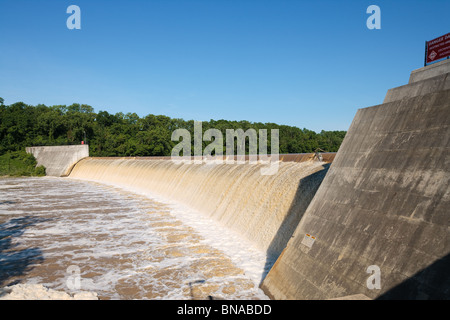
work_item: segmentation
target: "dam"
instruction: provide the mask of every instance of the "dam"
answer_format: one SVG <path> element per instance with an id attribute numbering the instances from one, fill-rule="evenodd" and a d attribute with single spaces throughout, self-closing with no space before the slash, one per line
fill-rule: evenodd
<path id="1" fill-rule="evenodd" d="M 1 247 L 0 266 L 0 286 L 23 281 L 45 284 L 53 290 L 74 291 L 66 285 L 73 276 L 68 270 L 77 270 L 81 289 L 94 292 L 102 299 L 268 299 L 259 285 L 286 244 L 324 177 L 335 154 L 323 154 L 319 162 L 312 153 L 295 155 L 281 155 L 278 173 L 271 176 L 262 176 L 260 170 L 265 164 L 242 165 L 212 164 L 202 165 L 175 163 L 166 158 L 83 158 L 70 169 L 70 177 L 20 178 L 0 179 L 0 239 L 8 239 Z"/>
<path id="2" fill-rule="evenodd" d="M 73 183 L 93 183 L 141 196 L 140 201 L 150 198 L 160 204 L 161 212 L 167 212 L 164 203 L 174 203 L 199 214 L 189 221 L 204 219 L 223 228 L 215 233 L 231 232 L 230 240 L 221 243 L 222 247 L 242 243 L 249 251 L 263 253 L 252 281 L 270 298 L 281 300 L 307 300 L 344 299 L 356 296 L 372 299 L 450 299 L 450 229 L 449 222 L 450 192 L 450 61 L 443 61 L 411 72 L 409 84 L 388 90 L 383 104 L 358 110 L 337 154 L 324 154 L 321 162 L 313 154 L 280 156 L 279 170 L 275 175 L 261 176 L 260 171 L 264 164 L 191 164 L 175 163 L 166 158 L 106 158 L 84 157 L 63 170 L 69 176 L 62 181 Z M 180 283 L 189 280 L 190 286 L 173 285 L 187 297 L 190 287 L 200 291 L 203 285 L 221 286 L 212 272 L 209 277 L 194 278 L 179 276 Z M 265 298 L 245 279 L 239 278 L 240 285 L 227 286 L 226 292 L 252 291 L 249 295 L 225 295 L 225 298 Z M 247 273 L 234 270 L 232 259 L 221 270 L 228 269 L 233 275 Z M 172 292 L 148 297 L 167 298 L 180 297 Z M 178 222 L 171 225 L 161 224 L 171 234 Z M 162 268 L 161 274 L 181 274 Z M 89 202 L 90 191 L 79 196 Z M 205 250 L 222 256 L 218 248 Z M 174 265 L 179 251 L 171 251 Z M 215 289 L 201 296 L 218 295 Z M 120 223 L 113 226 L 120 231 Z M 132 215 L 124 218 L 129 223 Z M 147 240 L 144 247 L 154 242 Z M 101 218 L 94 223 L 103 224 Z"/>
<path id="3" fill-rule="evenodd" d="M 89 145 L 72 145 L 70 146 L 50 146 L 30 147 L 26 148 L 26 152 L 31 154 L 37 159 L 37 166 L 44 166 L 46 169 L 46 175 L 51 176 L 58 176 L 56 177 L 66 176 L 70 173 L 70 169 L 80 160 L 89 156 Z"/>
<path id="4" fill-rule="evenodd" d="M 200 212 L 224 226 L 235 231 L 261 249 L 267 252 L 268 260 L 275 259 L 281 253 L 324 177 L 330 164 L 322 161 L 281 161 L 277 174 L 263 177 L 260 172 L 263 164 L 248 165 L 212 164 L 207 165 L 183 164 L 176 164 L 169 160 L 137 159 L 89 158 L 80 161 L 72 170 L 70 178 L 94 181 L 120 186 L 138 193 L 154 193 L 165 199 L 180 202 Z"/>
<path id="5" fill-rule="evenodd" d="M 450 193 L 450 59 L 413 71 L 408 84 L 389 90 L 383 104 L 359 110 L 352 123 L 331 167 L 288 244 L 263 282 L 262 287 L 273 299 L 333 299 L 346 296 L 363 295 L 372 299 L 450 299 L 450 227 L 449 223 Z M 378 285 L 374 286 L 374 276 L 378 277 Z M 314 238 L 314 242 L 308 240 L 307 234 Z"/>

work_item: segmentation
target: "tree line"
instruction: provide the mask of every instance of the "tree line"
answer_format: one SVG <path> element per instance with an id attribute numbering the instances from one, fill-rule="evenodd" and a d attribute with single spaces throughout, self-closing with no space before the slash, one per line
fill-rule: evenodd
<path id="1" fill-rule="evenodd" d="M 180 142 L 171 140 L 172 132 L 177 129 L 187 129 L 193 137 L 195 121 L 150 114 L 140 118 L 136 113 L 120 113 L 112 114 L 105 111 L 94 112 L 94 108 L 85 104 L 60 105 L 48 106 L 41 104 L 34 106 L 19 102 L 9 105 L 3 105 L 4 100 L 0 98 L 0 155 L 13 151 L 23 150 L 29 146 L 76 145 L 86 140 L 89 145 L 91 156 L 170 156 L 173 147 Z M 225 138 L 226 129 L 241 129 L 245 131 L 251 128 L 256 130 L 267 129 L 270 143 L 270 129 L 279 129 L 279 153 L 306 153 L 313 152 L 319 148 L 328 152 L 336 152 L 339 148 L 346 133 L 345 131 L 323 131 L 319 133 L 306 129 L 272 123 L 266 123 L 243 121 L 212 120 L 202 122 L 203 132 L 211 128 L 220 130 Z M 204 142 L 204 146 L 210 143 Z"/>
<path id="2" fill-rule="evenodd" d="M 37 167 L 37 162 L 34 156 L 25 152 L 24 149 L 20 151 L 10 151 L 0 156 L 0 177 L 7 176 L 46 176 L 46 171 L 45 167 L 41 165 Z"/>

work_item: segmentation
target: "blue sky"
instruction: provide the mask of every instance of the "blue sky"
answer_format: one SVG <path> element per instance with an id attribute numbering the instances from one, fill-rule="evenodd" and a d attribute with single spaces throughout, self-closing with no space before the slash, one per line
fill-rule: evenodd
<path id="1" fill-rule="evenodd" d="M 89 0 L 0 0 L 0 96 L 9 104 L 19 101 L 34 105 L 41 103 L 48 105 L 82 103 L 92 105 L 96 111 L 121 112 L 135 112 L 139 115 L 160 114 L 178 118 L 200 120 L 221 119 L 284 124 L 315 130 L 347 130 L 358 108 L 381 104 L 388 89 L 406 84 L 411 71 L 423 66 L 425 41 L 450 32 L 450 0 L 371 1 L 357 0 L 308 1 L 292 0 Z M 370 30 L 366 27 L 367 7 L 374 4 L 381 8 L 381 30 Z M 81 30 L 68 30 L 66 8 L 73 3 L 81 8 Z"/>

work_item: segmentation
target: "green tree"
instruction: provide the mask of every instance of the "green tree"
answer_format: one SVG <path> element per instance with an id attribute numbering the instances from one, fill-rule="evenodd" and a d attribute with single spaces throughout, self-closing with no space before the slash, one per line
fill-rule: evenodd
<path id="1" fill-rule="evenodd" d="M 36 106 L 32 106 L 19 102 L 9 105 L 4 105 L 4 100 L 0 98 L 0 155 L 10 151 L 24 150 L 25 147 L 33 145 L 56 145 L 79 144 L 86 137 L 90 146 L 90 153 L 94 156 L 170 156 L 173 146 L 179 142 L 171 141 L 171 135 L 174 130 L 183 128 L 188 130 L 191 134 L 193 144 L 194 130 L 194 121 L 158 115 L 149 114 L 141 118 L 135 113 L 121 113 L 111 114 L 106 111 L 94 112 L 94 108 L 88 105 L 75 103 L 69 106 L 63 105 L 46 106 L 41 104 Z M 226 135 L 226 129 L 241 129 L 245 131 L 251 128 L 255 129 L 258 134 L 258 129 L 266 129 L 268 134 L 268 151 L 270 151 L 271 129 L 278 129 L 280 134 L 280 153 L 302 153 L 313 152 L 318 148 L 331 152 L 337 151 L 345 136 L 346 131 L 323 131 L 319 133 L 303 128 L 272 123 L 249 122 L 245 120 L 235 121 L 221 119 L 215 120 L 202 122 L 203 133 L 210 128 L 218 129 L 222 132 L 225 153 Z M 204 147 L 210 142 L 204 141 Z"/>

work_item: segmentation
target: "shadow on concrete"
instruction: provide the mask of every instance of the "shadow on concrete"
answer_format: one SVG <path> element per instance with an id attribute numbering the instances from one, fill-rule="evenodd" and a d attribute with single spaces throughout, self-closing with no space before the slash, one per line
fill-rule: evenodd
<path id="1" fill-rule="evenodd" d="M 444 257 L 436 261 L 421 271 L 379 296 L 376 300 L 450 300 L 450 278 L 449 274 L 450 268 L 450 253 Z"/>
<path id="2" fill-rule="evenodd" d="M 43 262 L 44 258 L 41 249 L 36 247 L 24 248 L 18 248 L 19 246 L 18 242 L 14 240 L 22 235 L 26 228 L 41 222 L 50 220 L 28 216 L 19 218 L 14 218 L 4 223 L 0 224 L 0 287 L 16 284 L 21 281 L 16 278 L 25 274 L 33 268 L 33 265 Z M 15 278 L 15 281 L 11 283 L 6 283 L 10 278 Z"/>
<path id="3" fill-rule="evenodd" d="M 295 197 L 282 223 L 266 252 L 266 261 L 263 274 L 259 284 L 261 284 L 275 262 L 285 247 L 295 231 L 308 207 L 318 189 L 326 175 L 331 165 L 330 163 L 323 165 L 324 169 L 305 177 L 299 181 Z"/>

